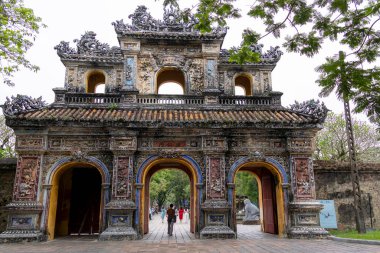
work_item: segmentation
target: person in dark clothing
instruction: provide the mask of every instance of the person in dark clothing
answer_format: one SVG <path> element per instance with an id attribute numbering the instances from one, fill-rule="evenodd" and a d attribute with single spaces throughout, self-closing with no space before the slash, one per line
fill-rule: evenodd
<path id="1" fill-rule="evenodd" d="M 173 204 L 170 204 L 170 206 L 166 213 L 167 213 L 168 228 L 168 232 L 169 236 L 172 236 L 173 231 L 173 227 L 175 220 L 175 210 L 173 208 Z"/>

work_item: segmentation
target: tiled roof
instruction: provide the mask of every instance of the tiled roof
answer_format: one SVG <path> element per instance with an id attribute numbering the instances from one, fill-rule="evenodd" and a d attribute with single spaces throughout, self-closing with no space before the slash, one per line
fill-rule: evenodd
<path id="1" fill-rule="evenodd" d="M 173 126 L 189 125 L 208 126 L 215 124 L 219 126 L 226 125 L 267 125 L 292 126 L 310 124 L 317 124 L 318 120 L 309 115 L 305 115 L 293 112 L 284 108 L 275 109 L 245 110 L 201 109 L 197 110 L 193 109 L 165 109 L 143 108 L 110 109 L 106 108 L 58 108 L 50 107 L 36 111 L 19 114 L 10 118 L 24 121 L 33 121 L 44 122 L 42 121 L 57 122 L 55 121 L 114 123 L 139 126 L 139 125 L 152 126 L 162 125 Z"/>

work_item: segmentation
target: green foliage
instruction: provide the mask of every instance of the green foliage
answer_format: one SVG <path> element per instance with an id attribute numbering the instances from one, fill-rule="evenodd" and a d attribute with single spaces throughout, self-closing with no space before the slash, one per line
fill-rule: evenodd
<path id="1" fill-rule="evenodd" d="M 163 205 L 168 206 L 171 202 L 178 207 L 182 205 L 184 200 L 190 201 L 190 184 L 188 175 L 182 171 L 174 169 L 167 169 L 159 171 L 152 176 L 150 184 L 150 195 L 151 205 L 156 202 L 160 209 Z"/>
<path id="2" fill-rule="evenodd" d="M 346 238 L 360 239 L 369 240 L 380 240 L 380 230 L 368 231 L 364 234 L 359 234 L 357 231 L 353 230 L 340 231 L 338 230 L 330 230 L 329 232 L 333 235 L 337 237 Z"/>
<path id="3" fill-rule="evenodd" d="M 6 126 L 5 121 L 5 117 L 2 115 L 0 115 L 0 158 L 4 158 L 15 157 L 15 137 L 14 133 L 12 129 Z"/>
<path id="4" fill-rule="evenodd" d="M 11 79 L 14 73 L 19 70 L 20 66 L 22 66 L 33 71 L 37 71 L 39 68 L 31 63 L 30 61 L 25 58 L 25 54 L 32 45 L 40 28 L 46 26 L 41 23 L 41 19 L 35 16 L 32 9 L 24 7 L 22 0 L 2 0 L 0 3 L 0 73 L 2 76 L 4 83 L 11 86 L 14 84 Z"/>
<path id="5" fill-rule="evenodd" d="M 225 26 L 227 18 L 239 18 L 241 13 L 245 12 L 248 16 L 261 20 L 266 27 L 266 33 L 261 35 L 253 31 L 255 22 L 250 22 L 251 26 L 244 31 L 241 45 L 230 50 L 231 55 L 230 61 L 241 64 L 247 62 L 256 62 L 260 60 L 260 56 L 250 51 L 249 47 L 268 35 L 272 35 L 276 38 L 281 38 L 283 32 L 286 32 L 283 46 L 289 51 L 312 57 L 320 52 L 325 41 L 330 41 L 341 44 L 335 48 L 346 52 L 337 52 L 326 59 L 326 63 L 317 68 L 321 75 L 318 82 L 322 88 L 321 96 L 327 96 L 336 89 L 338 97 L 342 99 L 348 98 L 355 101 L 355 112 L 365 112 L 371 121 L 380 126 L 380 113 L 379 70 L 373 63 L 380 58 L 380 33 L 379 29 L 380 13 L 380 1 L 372 0 L 333 0 L 329 1 L 323 0 L 264 0 L 252 1 L 249 10 L 239 10 L 234 7 L 235 1 L 231 0 L 197 0 L 195 15 L 199 22 L 196 27 L 202 32 L 210 32 L 212 27 L 216 25 Z M 176 2 L 180 0 L 170 0 Z"/>
<path id="6" fill-rule="evenodd" d="M 251 202 L 256 204 L 257 206 L 258 204 L 258 187 L 257 182 L 255 178 L 252 173 L 244 171 L 243 172 L 239 172 L 236 174 L 235 181 L 236 190 L 235 191 L 236 195 L 245 196 L 249 198 Z"/>
<path id="7" fill-rule="evenodd" d="M 318 133 L 316 141 L 317 145 L 314 157 L 315 159 L 326 160 L 349 161 L 349 156 L 348 151 L 344 116 L 341 114 L 338 115 L 331 112 L 328 115 L 324 124 L 324 128 Z M 380 162 L 380 133 L 378 133 L 373 125 L 353 119 L 353 128 L 355 140 L 355 147 L 357 155 L 357 160 L 365 162 Z"/>

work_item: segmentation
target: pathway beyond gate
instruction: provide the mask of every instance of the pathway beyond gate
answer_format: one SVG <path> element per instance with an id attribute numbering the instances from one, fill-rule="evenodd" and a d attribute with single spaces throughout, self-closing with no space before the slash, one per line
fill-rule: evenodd
<path id="1" fill-rule="evenodd" d="M 98 241 L 93 237 L 79 237 L 69 238 L 67 237 L 46 242 L 21 243 L 17 244 L 0 244 L 0 253 L 100 253 L 149 252 L 172 253 L 170 252 L 187 253 L 195 253 L 199 252 L 212 253 L 315 253 L 380 253 L 380 246 L 354 244 L 339 242 L 328 240 L 308 240 L 282 239 L 270 234 L 260 233 L 258 226 L 246 226 L 240 225 L 238 228 L 238 240 L 201 240 L 195 239 L 194 235 L 189 232 L 189 224 L 177 222 L 174 226 L 174 233 L 170 238 L 167 234 L 167 225 L 166 221 L 162 225 L 159 215 L 154 215 L 152 221 L 150 221 L 150 231 L 142 240 L 132 241 Z"/>

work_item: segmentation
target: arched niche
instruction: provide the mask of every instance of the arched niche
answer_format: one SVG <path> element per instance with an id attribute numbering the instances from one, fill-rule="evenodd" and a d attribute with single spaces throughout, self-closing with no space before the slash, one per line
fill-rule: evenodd
<path id="1" fill-rule="evenodd" d="M 251 75 L 249 74 L 238 74 L 234 79 L 234 87 L 235 95 L 249 96 L 253 96 L 252 95 L 253 86 L 252 88 L 253 83 L 253 79 Z"/>
<path id="2" fill-rule="evenodd" d="M 185 76 L 183 72 L 177 68 L 173 67 L 165 67 L 163 68 L 157 72 L 156 77 L 155 93 L 158 94 L 171 94 L 182 95 L 186 93 L 186 85 Z"/>
<path id="3" fill-rule="evenodd" d="M 99 70 L 91 70 L 86 76 L 86 81 L 85 79 L 86 87 L 86 92 L 89 93 L 105 93 L 105 90 L 106 76 L 104 72 Z"/>

